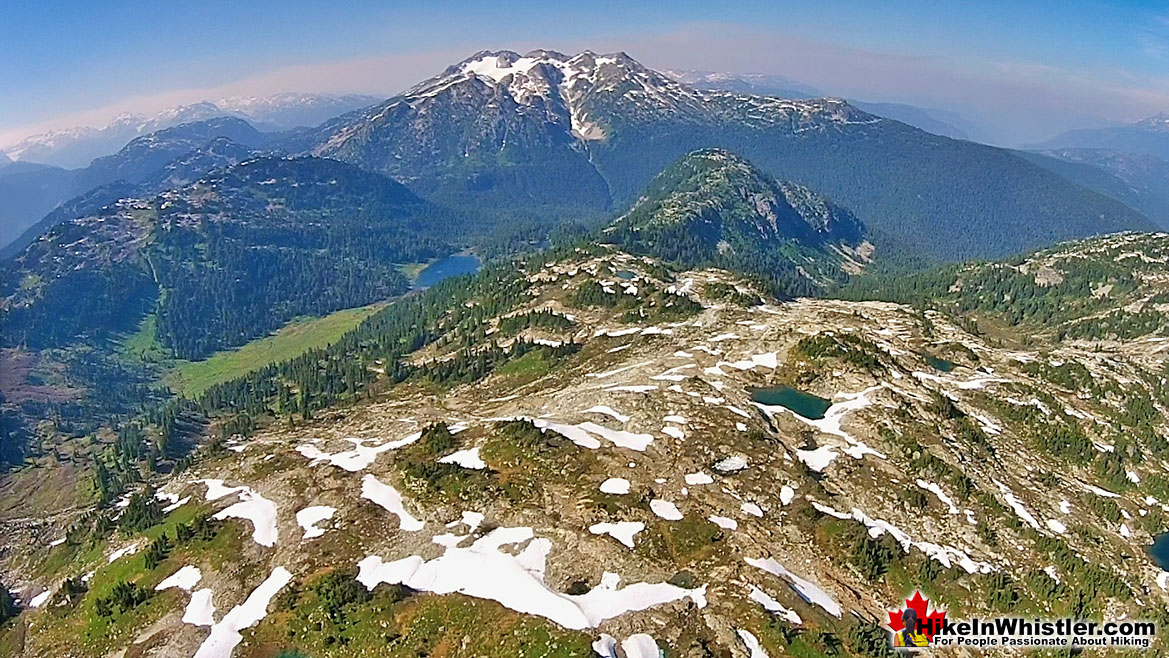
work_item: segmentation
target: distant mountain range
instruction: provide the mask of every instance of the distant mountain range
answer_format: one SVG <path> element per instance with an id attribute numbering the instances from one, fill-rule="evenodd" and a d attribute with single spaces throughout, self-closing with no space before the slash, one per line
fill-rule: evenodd
<path id="1" fill-rule="evenodd" d="M 134 138 L 177 125 L 218 117 L 231 116 L 246 119 L 264 131 L 272 131 L 315 126 L 330 118 L 377 102 L 382 99 L 369 96 L 284 93 L 269 97 L 238 97 L 202 102 L 170 108 L 154 115 L 123 114 L 102 128 L 84 127 L 56 130 L 28 137 L 14 144 L 0 146 L 0 150 L 13 160 L 41 163 L 69 169 L 87 166 L 95 158 L 116 152 Z"/>
<path id="2" fill-rule="evenodd" d="M 0 159 L 0 214 L 18 207 L 32 226 L 0 254 L 0 591 L 0 652 L 5 656 L 449 656 L 894 658 L 888 625 L 908 588 L 923 588 L 907 605 L 986 619 L 1012 614 L 1140 620 L 1131 636 L 1160 656 L 1168 653 L 1169 563 L 1154 550 L 1169 524 L 1169 384 L 1169 234 L 1137 232 L 1169 208 L 1169 165 L 1152 155 L 1095 148 L 1014 151 L 939 135 L 832 98 L 789 99 L 750 91 L 700 88 L 644 67 L 624 53 L 481 52 L 396 96 L 308 127 L 271 131 L 258 102 L 247 115 L 210 116 L 152 131 L 76 169 Z"/>
<path id="3" fill-rule="evenodd" d="M 1165 161 L 1169 161 L 1169 113 L 1163 113 L 1128 125 L 1104 128 L 1074 130 L 1063 133 L 1052 139 L 1032 146 L 1036 150 L 1048 150 L 1074 148 L 1081 149 L 1106 149 L 1112 151 L 1151 155 Z"/>
<path id="4" fill-rule="evenodd" d="M 666 70 L 666 74 L 676 79 L 701 89 L 730 91 L 740 93 L 795 99 L 806 99 L 830 95 L 810 85 L 793 80 L 782 75 L 693 71 L 683 70 Z M 924 108 L 900 103 L 872 102 L 848 99 L 851 104 L 870 113 L 902 122 L 932 133 L 949 137 L 984 142 L 990 141 L 984 131 L 967 119 L 954 112 L 931 108 Z"/>
<path id="5" fill-rule="evenodd" d="M 851 208 L 869 227 L 931 255 L 948 259 L 999 256 L 1073 237 L 1124 229 L 1152 229 L 1153 223 L 1121 202 L 1079 186 L 1009 151 L 939 136 L 874 115 L 840 99 L 799 100 L 699 89 L 645 67 L 624 53 L 566 55 L 550 51 L 502 52 L 480 52 L 400 95 L 370 108 L 339 117 L 284 144 L 287 150 L 340 159 L 391 176 L 436 202 L 497 209 L 540 208 L 546 217 L 622 209 L 632 203 L 651 178 L 688 152 L 713 146 L 737 152 L 771 176 L 803 184 Z"/>
<path id="6" fill-rule="evenodd" d="M 90 211 L 127 196 L 154 194 L 188 182 L 216 168 L 239 162 L 270 143 L 273 135 L 260 132 L 241 118 L 219 117 L 167 128 L 136 138 L 114 154 L 95 159 L 88 167 L 74 170 L 17 162 L 0 169 L 0 256 L 10 256 L 57 222 L 70 218 L 69 212 Z"/>
<path id="7" fill-rule="evenodd" d="M 695 87 L 647 68 L 624 53 L 567 55 L 541 50 L 522 55 L 511 51 L 480 52 L 389 100 L 344 114 L 314 127 L 267 134 L 239 117 L 216 117 L 138 137 L 115 154 L 74 172 L 19 162 L 0 169 L 0 240 L 7 242 L 25 234 L 2 254 L 11 255 L 70 212 L 95 210 L 116 200 L 127 183 L 138 186 L 135 196 L 155 194 L 256 154 L 310 155 L 335 159 L 393 178 L 419 196 L 440 205 L 473 208 L 485 218 L 475 229 L 490 233 L 503 223 L 521 223 L 538 232 L 563 220 L 611 217 L 630 207 L 654 176 L 692 151 L 718 147 L 737 153 L 770 177 L 808 187 L 851 209 L 875 238 L 941 260 L 1001 256 L 1071 238 L 1120 230 L 1149 230 L 1156 227 L 1142 212 L 1154 213 L 1159 206 L 1100 168 L 1069 167 L 1059 158 L 1010 151 L 945 137 L 867 112 L 842 99 L 792 99 Z M 269 113 L 269 102 L 253 101 L 233 105 L 256 114 Z M 761 77 L 747 80 L 756 87 L 780 81 Z M 734 82 L 716 74 L 704 74 L 701 81 Z"/>
<path id="8" fill-rule="evenodd" d="M 752 73 L 745 74 L 721 72 L 667 69 L 661 72 L 670 77 L 700 89 L 729 91 L 748 94 L 774 96 L 783 98 L 802 99 L 821 97 L 828 95 L 815 87 L 781 75 Z"/>

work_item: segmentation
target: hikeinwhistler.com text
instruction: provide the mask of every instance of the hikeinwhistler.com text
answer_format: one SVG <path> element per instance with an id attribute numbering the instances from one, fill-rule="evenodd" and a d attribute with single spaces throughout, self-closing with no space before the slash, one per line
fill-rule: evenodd
<path id="1" fill-rule="evenodd" d="M 1098 621 L 1068 618 L 1058 619 L 1029 619 L 1018 617 L 997 617 L 999 618 L 952 621 L 948 619 L 937 621 L 932 645 L 939 647 L 995 648 L 1002 647 L 1028 648 L 1101 647 L 1148 649 L 1156 636 L 1157 626 L 1155 622 L 1134 620 L 1116 621 Z"/>

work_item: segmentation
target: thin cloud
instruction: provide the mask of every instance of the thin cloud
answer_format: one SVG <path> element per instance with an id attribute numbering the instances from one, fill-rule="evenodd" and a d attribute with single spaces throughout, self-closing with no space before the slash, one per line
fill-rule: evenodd
<path id="1" fill-rule="evenodd" d="M 1074 70 L 1039 62 L 1017 61 L 978 61 L 934 54 L 892 52 L 852 47 L 796 35 L 729 24 L 703 22 L 648 35 L 502 43 L 486 43 L 301 66 L 291 66 L 205 88 L 167 90 L 156 94 L 132 97 L 111 105 L 56 117 L 49 121 L 8 129 L 0 134 L 0 143 L 8 143 L 27 135 L 53 128 L 104 124 L 121 112 L 150 113 L 176 105 L 236 95 L 267 95 L 287 91 L 338 93 L 360 92 L 388 96 L 428 77 L 477 50 L 509 48 L 522 51 L 543 47 L 572 53 L 587 49 L 601 52 L 624 51 L 652 67 L 780 74 L 815 86 L 830 94 L 877 101 L 900 102 L 954 110 L 989 127 L 997 142 L 1010 144 L 1037 140 L 1072 127 L 1131 121 L 1169 109 L 1169 77 L 1142 76 L 1127 70 Z"/>
<path id="2" fill-rule="evenodd" d="M 208 87 L 173 89 L 153 94 L 132 96 L 115 103 L 78 112 L 63 114 L 46 121 L 16 127 L 0 132 L 0 144 L 11 144 L 27 136 L 48 131 L 84 126 L 101 127 L 120 114 L 131 113 L 151 114 L 179 105 L 234 96 L 267 96 L 285 92 L 322 93 L 364 93 L 388 97 L 423 79 L 439 72 L 453 61 L 470 54 L 462 49 L 402 54 L 279 68 L 265 73 Z"/>

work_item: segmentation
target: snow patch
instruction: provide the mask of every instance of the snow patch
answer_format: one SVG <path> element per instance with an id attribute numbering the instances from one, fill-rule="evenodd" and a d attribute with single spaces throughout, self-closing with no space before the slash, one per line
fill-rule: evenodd
<path id="1" fill-rule="evenodd" d="M 415 432 L 401 439 L 376 445 L 365 445 L 371 440 L 356 438 L 344 439 L 354 445 L 352 449 L 336 453 L 328 453 L 321 450 L 313 443 L 303 444 L 296 448 L 298 453 L 311 460 L 310 467 L 326 463 L 350 472 L 362 471 L 373 463 L 377 456 L 384 452 L 412 444 L 421 438 L 421 432 Z"/>
<path id="2" fill-rule="evenodd" d="M 722 460 L 714 464 L 714 469 L 723 473 L 732 473 L 746 469 L 749 465 L 746 457 L 739 455 L 733 455 Z"/>
<path id="3" fill-rule="evenodd" d="M 686 589 L 665 583 L 635 583 L 619 588 L 620 577 L 606 573 L 598 587 L 583 595 L 569 595 L 551 590 L 543 582 L 546 558 L 552 543 L 546 538 L 535 538 L 531 528 L 498 528 L 465 548 L 450 547 L 440 556 L 428 561 L 416 556 L 385 563 L 379 556 L 370 556 L 360 561 L 357 580 L 371 590 L 381 583 L 402 584 L 417 590 L 440 594 L 459 592 L 468 596 L 493 600 L 517 612 L 540 616 L 569 629 L 578 630 L 595 627 L 604 621 L 621 615 L 688 598 L 701 608 L 706 606 L 705 588 Z M 502 546 L 526 543 L 528 545 L 515 555 L 499 550 Z"/>
<path id="4" fill-rule="evenodd" d="M 765 515 L 763 511 L 756 503 L 745 502 L 740 507 L 740 511 L 744 514 L 761 518 Z"/>
<path id="5" fill-rule="evenodd" d="M 411 515 L 404 509 L 402 497 L 393 487 L 382 482 L 372 475 L 368 474 L 363 478 L 361 497 L 370 500 L 399 517 L 401 531 L 420 531 L 424 526 L 424 522 L 417 519 Z"/>
<path id="6" fill-rule="evenodd" d="M 267 616 L 267 608 L 273 597 L 291 581 L 292 575 L 284 567 L 276 567 L 268 578 L 249 594 L 244 603 L 230 610 L 219 622 L 212 625 L 210 634 L 195 653 L 195 658 L 229 658 L 235 648 L 243 639 L 240 631 L 251 627 Z"/>
<path id="7" fill-rule="evenodd" d="M 327 529 L 317 526 L 318 523 L 331 519 L 338 509 L 329 506 L 310 506 L 296 512 L 296 519 L 298 524 L 304 531 L 303 539 L 309 539 L 321 536 L 325 533 Z"/>
<path id="8" fill-rule="evenodd" d="M 649 504 L 652 512 L 659 517 L 666 520 L 673 521 L 682 520 L 683 514 L 674 503 L 661 499 L 652 499 Z"/>
<path id="9" fill-rule="evenodd" d="M 746 630 L 742 629 L 736 629 L 736 633 L 747 649 L 749 654 L 749 658 L 770 658 L 768 653 L 763 649 L 758 640 L 753 634 Z"/>
<path id="10" fill-rule="evenodd" d="M 633 522 L 623 521 L 614 523 L 604 522 L 598 523 L 589 527 L 589 531 L 594 534 L 606 534 L 616 539 L 629 548 L 634 548 L 634 536 L 645 529 L 645 524 L 641 522 Z"/>
<path id="11" fill-rule="evenodd" d="M 754 585 L 749 585 L 749 598 L 763 606 L 766 611 L 772 613 L 781 615 L 791 623 L 798 625 L 802 624 L 802 619 L 796 612 L 785 607 L 764 591 Z"/>
<path id="12" fill-rule="evenodd" d="M 838 618 L 842 617 L 842 608 L 827 592 L 817 585 L 798 576 L 788 570 L 781 564 L 772 558 L 760 559 L 746 558 L 746 562 L 751 566 L 781 578 L 787 579 L 792 587 L 801 598 L 810 604 L 818 605 L 830 614 Z"/>
<path id="13" fill-rule="evenodd" d="M 721 528 L 732 531 L 737 530 L 738 526 L 737 521 L 730 518 L 717 515 L 711 515 L 709 518 L 710 521 Z"/>
<path id="14" fill-rule="evenodd" d="M 270 547 L 276 545 L 278 534 L 276 519 L 277 515 L 277 505 L 246 486 L 234 487 L 224 487 L 221 480 L 204 480 L 208 488 L 207 496 L 208 500 L 214 500 L 233 493 L 238 494 L 239 501 L 213 515 L 212 519 L 240 518 L 250 521 L 253 526 L 252 540 L 261 546 Z"/>
<path id="15" fill-rule="evenodd" d="M 630 490 L 630 483 L 627 479 L 614 477 L 606 480 L 600 485 L 599 489 L 602 493 L 619 495 L 628 494 Z"/>
<path id="16" fill-rule="evenodd" d="M 607 415 L 622 423 L 627 423 L 630 419 L 630 417 L 621 413 L 606 405 L 596 405 L 584 411 L 584 413 L 597 413 Z"/>
<path id="17" fill-rule="evenodd" d="M 465 468 L 477 470 L 482 470 L 487 468 L 486 463 L 480 458 L 480 446 L 457 451 L 438 460 L 439 463 L 448 464 L 455 464 Z"/>
<path id="18" fill-rule="evenodd" d="M 178 588 L 189 593 L 201 579 L 201 571 L 196 567 L 188 565 L 183 567 L 162 581 L 155 587 L 155 591 L 160 591 L 171 588 Z"/>
<path id="19" fill-rule="evenodd" d="M 713 478 L 709 475 L 700 471 L 694 473 L 686 474 L 684 480 L 687 485 L 695 486 L 712 484 L 714 482 Z"/>

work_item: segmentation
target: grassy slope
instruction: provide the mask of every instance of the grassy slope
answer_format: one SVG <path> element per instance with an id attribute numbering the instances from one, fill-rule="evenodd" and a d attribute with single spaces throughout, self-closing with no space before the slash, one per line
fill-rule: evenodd
<path id="1" fill-rule="evenodd" d="M 237 349 L 220 352 L 204 360 L 195 362 L 179 361 L 164 378 L 164 382 L 177 393 L 195 395 L 218 383 L 224 382 L 269 364 L 293 358 L 312 348 L 322 347 L 333 342 L 381 307 L 381 303 L 369 306 L 342 310 L 322 317 L 294 321 L 267 337 L 255 340 Z"/>

